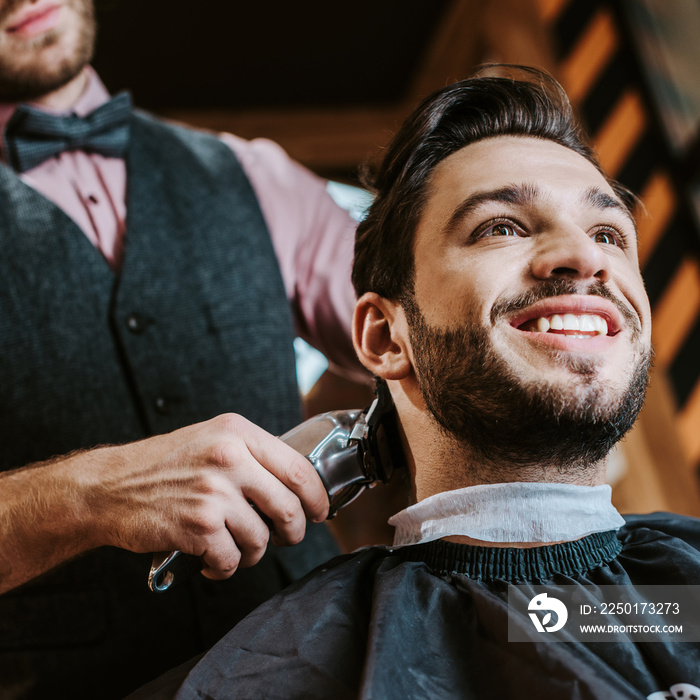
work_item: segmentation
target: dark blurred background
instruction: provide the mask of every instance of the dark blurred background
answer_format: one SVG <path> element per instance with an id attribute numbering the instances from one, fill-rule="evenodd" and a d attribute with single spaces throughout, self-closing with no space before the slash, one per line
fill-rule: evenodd
<path id="1" fill-rule="evenodd" d="M 449 0 L 354 0 L 348 3 L 313 1 L 302 2 L 228 2 L 220 0 L 199 0 L 184 3 L 171 0 L 98 0 L 100 39 L 96 64 L 107 83 L 115 89 L 129 87 L 139 103 L 151 109 L 231 109 L 392 104 L 403 97 L 435 30 L 449 4 Z"/>

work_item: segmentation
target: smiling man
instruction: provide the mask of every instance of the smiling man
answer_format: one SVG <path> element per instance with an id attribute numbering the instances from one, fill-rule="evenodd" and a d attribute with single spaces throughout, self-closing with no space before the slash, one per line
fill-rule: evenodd
<path id="1" fill-rule="evenodd" d="M 638 266 L 635 227 L 629 210 L 594 165 L 572 149 L 542 138 L 493 135 L 452 153 L 436 167 L 427 186 L 428 195 L 413 238 L 414 262 L 397 276 L 397 291 L 372 291 L 360 300 L 358 340 L 372 341 L 379 327 L 391 329 L 400 354 L 377 355 L 375 373 L 388 379 L 401 379 L 395 400 L 403 408 L 402 423 L 416 419 L 421 451 L 428 431 L 436 434 L 426 444 L 441 444 L 440 477 L 431 470 L 429 480 L 437 479 L 441 489 L 470 472 L 473 484 L 541 478 L 591 485 L 605 483 L 605 457 L 614 443 L 629 429 L 643 401 L 650 355 L 650 312 Z M 421 481 L 415 483 L 419 500 L 436 491 Z M 357 275 L 359 288 L 373 289 L 373 280 Z M 393 377 L 399 357 L 404 376 Z"/>
<path id="2" fill-rule="evenodd" d="M 354 326 L 355 346 L 362 363 L 389 387 L 396 406 L 409 467 L 413 505 L 390 519 L 396 530 L 394 548 L 373 547 L 333 561 L 252 613 L 206 655 L 179 686 L 176 698 L 475 698 L 664 698 L 672 691 L 700 693 L 700 636 L 678 645 L 662 632 L 640 641 L 629 627 L 589 643 L 567 618 L 578 612 L 605 609 L 598 597 L 607 589 L 642 602 L 642 585 L 686 586 L 700 581 L 700 528 L 696 520 L 672 515 L 621 517 L 611 504 L 605 473 L 607 455 L 633 424 L 644 400 L 650 357 L 650 309 L 638 265 L 633 195 L 605 176 L 574 121 L 567 98 L 552 78 L 524 68 L 515 78 L 473 77 L 428 97 L 402 127 L 386 153 L 375 179 L 376 199 L 357 233 L 353 277 L 358 296 Z M 174 681 L 162 684 L 160 697 L 172 696 Z M 561 644 L 542 638 L 562 630 Z M 697 618 L 697 603 L 685 610 Z"/>

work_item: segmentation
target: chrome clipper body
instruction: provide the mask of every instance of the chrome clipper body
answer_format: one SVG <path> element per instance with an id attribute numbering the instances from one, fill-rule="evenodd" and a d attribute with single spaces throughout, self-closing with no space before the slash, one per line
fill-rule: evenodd
<path id="1" fill-rule="evenodd" d="M 387 483 L 396 469 L 405 464 L 401 445 L 395 408 L 386 383 L 377 381 L 376 397 L 368 409 L 362 410 L 331 411 L 311 418 L 284 434 L 280 439 L 306 457 L 312 464 L 321 478 L 329 498 L 329 519 L 363 492 L 378 482 Z M 181 557 L 179 551 L 155 553 L 147 583 L 152 591 L 161 592 L 169 588 L 180 573 L 174 569 L 185 567 L 184 573 L 198 568 L 198 558 L 189 556 Z"/>

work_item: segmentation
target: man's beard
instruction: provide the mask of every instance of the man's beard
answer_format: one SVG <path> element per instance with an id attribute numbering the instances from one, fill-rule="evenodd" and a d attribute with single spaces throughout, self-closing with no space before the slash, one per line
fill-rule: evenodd
<path id="1" fill-rule="evenodd" d="M 53 64 L 43 60 L 35 61 L 17 60 L 13 50 L 11 37 L 0 50 L 0 98 L 4 101 L 29 101 L 50 93 L 62 87 L 76 77 L 92 58 L 95 43 L 96 27 L 92 0 L 71 0 L 67 7 L 78 14 L 79 33 L 72 51 Z M 20 54 L 40 51 L 60 41 L 59 31 L 50 31 L 33 39 L 24 40 Z M 26 4 L 26 0 L 16 0 L 3 7 L 0 22 L 4 20 L 21 6 Z"/>
<path id="2" fill-rule="evenodd" d="M 428 409 L 444 433 L 465 447 L 472 457 L 470 463 L 483 465 L 483 471 L 473 476 L 486 481 L 487 476 L 512 480 L 526 467 L 536 467 L 543 470 L 582 474 L 601 461 L 632 426 L 644 402 L 651 359 L 651 349 L 640 344 L 641 331 L 637 318 L 601 284 L 593 284 L 585 293 L 603 296 L 616 305 L 633 329 L 631 343 L 638 349 L 638 360 L 625 389 L 616 391 L 597 379 L 595 360 L 573 358 L 569 353 L 558 353 L 552 360 L 568 368 L 572 375 L 570 387 L 553 384 L 543 378 L 527 382 L 518 377 L 492 344 L 488 329 L 472 324 L 453 331 L 429 327 L 411 295 L 402 301 L 407 317 L 419 385 Z M 575 284 L 567 280 L 551 280 L 534 291 L 495 304 L 492 315 L 492 322 L 510 312 L 526 307 L 543 298 L 580 292 Z"/>

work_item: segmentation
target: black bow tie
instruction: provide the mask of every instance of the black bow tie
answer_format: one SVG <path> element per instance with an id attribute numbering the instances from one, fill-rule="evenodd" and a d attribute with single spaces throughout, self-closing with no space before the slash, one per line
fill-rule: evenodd
<path id="1" fill-rule="evenodd" d="M 80 150 L 99 153 L 106 156 L 117 157 L 123 156 L 127 149 L 129 138 L 129 119 L 132 109 L 131 96 L 127 93 L 121 93 L 83 118 L 75 115 L 58 116 L 24 105 L 19 106 L 7 124 L 5 138 L 9 163 L 18 172 L 22 173 L 35 167 L 44 161 L 65 151 Z"/>

